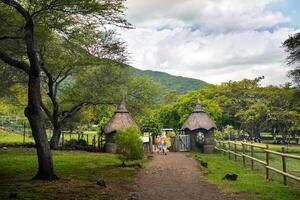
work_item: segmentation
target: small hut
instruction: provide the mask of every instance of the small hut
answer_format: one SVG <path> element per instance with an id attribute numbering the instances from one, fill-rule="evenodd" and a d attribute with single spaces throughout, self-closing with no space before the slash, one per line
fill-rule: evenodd
<path id="1" fill-rule="evenodd" d="M 130 115 L 125 105 L 125 99 L 123 96 L 118 107 L 113 116 L 109 121 L 108 123 L 104 128 L 104 133 L 106 134 L 106 138 L 105 151 L 109 153 L 116 153 L 117 149 L 117 147 L 115 143 L 115 134 L 118 129 L 125 129 L 133 126 L 136 127 L 137 127 L 137 125 Z"/>
<path id="2" fill-rule="evenodd" d="M 214 147 L 214 138 L 213 131 L 217 128 L 216 124 L 212 121 L 208 115 L 203 109 L 200 103 L 199 99 L 198 98 L 197 104 L 194 110 L 183 125 L 181 129 L 183 130 L 185 134 L 190 135 L 190 145 L 191 150 L 199 150 L 204 152 L 205 153 L 210 153 L 213 151 Z"/>

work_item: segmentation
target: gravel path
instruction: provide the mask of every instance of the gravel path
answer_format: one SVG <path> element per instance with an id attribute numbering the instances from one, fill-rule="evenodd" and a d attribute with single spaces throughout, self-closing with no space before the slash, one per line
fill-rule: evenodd
<path id="1" fill-rule="evenodd" d="M 167 155 L 154 155 L 153 160 L 146 164 L 137 177 L 136 188 L 136 198 L 140 200 L 159 200 L 157 199 L 166 200 L 228 200 L 241 199 L 241 197 L 237 198 L 237 195 L 224 194 L 219 191 L 216 186 L 210 184 L 203 180 L 203 176 L 199 166 L 199 163 L 186 153 L 170 153 Z"/>

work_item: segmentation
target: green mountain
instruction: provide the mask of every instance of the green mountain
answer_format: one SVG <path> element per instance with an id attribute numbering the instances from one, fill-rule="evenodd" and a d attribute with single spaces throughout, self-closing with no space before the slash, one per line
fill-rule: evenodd
<path id="1" fill-rule="evenodd" d="M 178 76 L 171 75 L 167 73 L 163 72 L 147 70 L 142 70 L 132 67 L 131 68 L 133 71 L 133 73 L 139 76 L 146 76 L 150 78 L 155 81 L 159 82 L 163 87 L 166 90 L 176 90 L 177 94 L 182 94 L 188 91 L 201 88 L 209 84 L 201 80 L 190 78 L 189 78 Z"/>

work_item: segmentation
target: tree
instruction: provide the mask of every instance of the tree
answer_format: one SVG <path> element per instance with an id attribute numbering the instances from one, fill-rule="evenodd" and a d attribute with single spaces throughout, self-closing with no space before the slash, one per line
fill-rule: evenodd
<path id="1" fill-rule="evenodd" d="M 140 121 L 142 121 L 141 124 L 142 124 L 141 126 L 141 130 L 144 134 L 146 132 L 150 133 L 150 134 L 153 138 L 157 136 L 161 133 L 161 127 L 162 129 L 161 125 L 157 119 L 156 119 L 152 116 L 149 116 L 145 117 L 145 118 Z M 152 141 L 154 141 L 153 139 Z"/>
<path id="2" fill-rule="evenodd" d="M 129 73 L 124 69 L 121 74 L 118 68 L 126 68 L 116 61 L 123 62 L 126 60 L 125 50 L 121 42 L 113 37 L 114 32 L 110 31 L 106 32 L 98 32 L 91 27 L 87 27 L 83 35 L 77 33 L 71 36 L 67 39 L 63 38 L 54 39 L 43 42 L 43 51 L 39 52 L 42 62 L 42 68 L 44 76 L 43 80 L 46 93 L 50 100 L 48 104 L 41 105 L 53 127 L 53 133 L 50 142 L 50 147 L 55 150 L 58 146 L 62 128 L 65 121 L 72 117 L 83 107 L 88 105 L 111 104 L 114 101 L 101 102 L 101 95 L 107 93 L 107 89 L 111 88 L 110 84 L 118 83 L 120 85 L 124 84 L 124 78 Z M 71 102 L 64 99 L 64 93 L 71 93 L 66 90 L 72 90 L 74 97 Z M 70 104 L 68 110 L 63 110 L 63 101 Z M 84 80 L 76 80 L 77 75 L 84 77 Z M 92 93 L 96 96 L 91 99 L 87 92 Z M 75 80 L 76 84 L 71 84 L 72 80 Z M 75 44 L 80 40 L 80 46 Z M 100 92 L 96 87 L 101 88 Z M 92 47 L 96 44 L 100 46 Z M 109 60 L 114 58 L 115 61 Z M 85 96 L 80 94 L 88 94 Z M 99 91 L 96 94 L 95 90 Z M 80 95 L 80 100 L 77 96 Z M 76 89 L 77 94 L 74 93 Z"/>
<path id="3" fill-rule="evenodd" d="M 288 54 L 289 54 L 287 57 L 287 61 L 288 65 L 295 65 L 295 68 L 289 72 L 289 76 L 293 79 L 294 83 L 299 87 L 300 87 L 300 64 L 299 66 L 300 60 L 300 32 L 290 36 L 289 37 L 288 39 L 284 41 L 283 46 Z"/>
<path id="4" fill-rule="evenodd" d="M 1 17 L 0 28 L 1 32 L 0 39 L 1 44 L 0 51 L 0 59 L 6 64 L 22 71 L 28 76 L 28 104 L 25 110 L 25 114 L 29 121 L 36 146 L 38 158 L 38 174 L 33 178 L 50 180 L 56 178 L 53 168 L 53 163 L 49 146 L 45 130 L 41 108 L 42 103 L 41 98 L 40 82 L 41 62 L 38 56 L 36 46 L 36 36 L 38 28 L 46 29 L 51 32 L 55 31 L 61 34 L 68 35 L 74 31 L 77 31 L 87 24 L 99 24 L 101 26 L 104 24 L 116 24 L 122 26 L 128 24 L 121 15 L 124 9 L 123 4 L 123 0 L 103 1 L 85 0 L 76 0 L 72 1 L 62 0 L 56 0 L 46 1 L 42 0 L 32 1 L 26 0 L 22 1 L 12 0 L 0 0 L 0 13 Z"/>
<path id="5" fill-rule="evenodd" d="M 168 105 L 164 105 L 159 108 L 157 116 L 159 121 L 163 126 L 165 128 L 171 128 L 175 130 L 176 130 L 180 129 L 181 125 L 180 121 L 181 119 L 181 117 L 178 112 L 176 108 L 175 107 L 176 104 L 166 104 Z"/>
<path id="6" fill-rule="evenodd" d="M 160 101 L 161 88 L 161 84 L 157 83 L 151 79 L 146 77 L 137 77 L 131 76 L 128 81 L 124 88 L 124 91 L 126 91 L 127 97 L 127 101 L 128 101 L 127 105 L 132 115 L 137 121 L 138 122 L 142 119 L 156 107 Z"/>
<path id="7" fill-rule="evenodd" d="M 250 135 L 252 137 L 259 136 L 261 131 L 266 129 L 268 119 L 269 109 L 269 105 L 267 104 L 263 101 L 258 101 L 254 103 L 248 108 L 241 109 L 236 115 L 236 116 L 240 117 L 240 118 L 242 122 L 242 128 L 247 131 Z"/>

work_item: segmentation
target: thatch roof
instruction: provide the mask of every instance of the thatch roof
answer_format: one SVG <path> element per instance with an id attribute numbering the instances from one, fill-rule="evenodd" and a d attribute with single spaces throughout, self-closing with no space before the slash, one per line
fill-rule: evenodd
<path id="1" fill-rule="evenodd" d="M 203 110 L 199 100 L 198 98 L 197 104 L 194 110 L 183 125 L 181 129 L 184 130 L 184 129 L 188 129 L 191 131 L 198 129 L 202 129 L 209 130 L 216 128 L 217 128 L 216 124 L 211 120 L 207 113 Z"/>
<path id="2" fill-rule="evenodd" d="M 121 129 L 128 128 L 133 126 L 137 127 L 137 125 L 132 118 L 126 108 L 125 103 L 125 99 L 126 98 L 122 97 L 121 101 L 115 112 L 115 113 L 108 123 L 104 128 L 104 132 L 107 134 L 109 134 L 118 130 L 119 129 Z"/>

